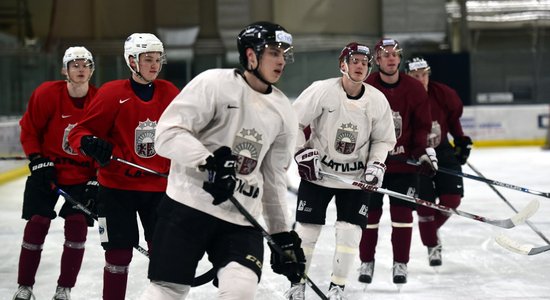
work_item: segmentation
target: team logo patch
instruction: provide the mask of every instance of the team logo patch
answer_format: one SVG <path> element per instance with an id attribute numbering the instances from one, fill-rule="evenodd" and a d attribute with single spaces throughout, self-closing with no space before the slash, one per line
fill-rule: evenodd
<path id="1" fill-rule="evenodd" d="M 396 140 L 397 139 L 399 139 L 401 137 L 402 133 L 403 123 L 402 118 L 399 112 L 392 111 L 392 115 L 394 123 Z"/>
<path id="2" fill-rule="evenodd" d="M 157 122 L 148 119 L 142 123 L 140 120 L 139 124 L 135 130 L 135 144 L 134 142 L 135 153 L 140 157 L 144 158 L 148 158 L 154 156 L 156 152 L 154 148 L 154 139 Z"/>
<path id="3" fill-rule="evenodd" d="M 357 130 L 358 126 L 350 122 L 351 123 L 343 124 L 337 130 L 335 143 L 334 145 L 337 152 L 344 154 L 348 154 L 353 153 L 356 145 L 357 138 L 358 132 Z"/>
<path id="4" fill-rule="evenodd" d="M 74 124 L 69 124 L 64 130 L 64 132 L 62 140 L 62 148 L 65 153 L 72 155 L 77 155 L 77 152 L 73 150 L 70 146 L 68 142 L 68 136 L 70 132 L 76 125 L 76 123 Z"/>
<path id="5" fill-rule="evenodd" d="M 236 153 L 238 157 L 237 162 L 237 172 L 243 175 L 247 175 L 253 172 L 257 166 L 258 160 L 262 147 L 261 140 L 262 142 L 262 135 L 254 129 L 247 129 L 243 128 L 237 135 L 235 138 L 233 149 Z"/>

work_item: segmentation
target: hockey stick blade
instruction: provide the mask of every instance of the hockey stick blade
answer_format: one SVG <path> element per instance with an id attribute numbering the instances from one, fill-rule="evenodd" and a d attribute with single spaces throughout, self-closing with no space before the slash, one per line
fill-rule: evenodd
<path id="1" fill-rule="evenodd" d="M 519 254 L 526 255 L 536 255 L 550 250 L 550 245 L 538 246 L 538 247 L 528 244 L 523 244 L 504 235 L 500 235 L 495 238 L 495 240 L 499 245 L 508 250 Z"/>
<path id="2" fill-rule="evenodd" d="M 327 173 L 322 171 L 319 173 L 328 178 L 355 186 L 359 187 L 363 190 L 371 192 L 376 192 L 407 201 L 452 214 L 455 214 L 467 218 L 489 224 L 499 227 L 508 229 L 522 223 L 536 213 L 540 205 L 540 204 L 537 200 L 533 200 L 519 212 L 510 218 L 496 220 L 462 211 L 428 201 L 420 199 L 416 197 L 410 196 L 393 191 L 366 184 L 366 183 L 346 178 L 333 174 Z"/>

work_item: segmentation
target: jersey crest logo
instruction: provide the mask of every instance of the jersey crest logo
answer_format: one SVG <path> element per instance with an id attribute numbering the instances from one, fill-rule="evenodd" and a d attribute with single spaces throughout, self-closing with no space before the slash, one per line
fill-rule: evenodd
<path id="1" fill-rule="evenodd" d="M 262 135 L 254 129 L 246 129 L 244 128 L 236 135 L 233 147 L 232 147 L 238 156 L 237 163 L 237 172 L 243 175 L 247 175 L 253 172 L 257 166 L 258 160 L 262 147 L 261 140 L 262 142 Z"/>
<path id="2" fill-rule="evenodd" d="M 134 147 L 135 153 L 140 157 L 144 158 L 148 158 L 153 157 L 156 153 L 154 146 L 154 139 L 157 122 L 149 119 L 143 122 L 140 121 L 135 130 L 135 134 Z"/>
<path id="3" fill-rule="evenodd" d="M 62 140 L 62 148 L 64 152 L 70 155 L 77 155 L 77 152 L 72 149 L 69 144 L 68 140 L 68 136 L 70 132 L 76 125 L 76 123 L 74 124 L 68 124 L 68 125 L 64 130 L 64 132 Z"/>
<path id="4" fill-rule="evenodd" d="M 392 110 L 392 115 L 394 123 L 396 140 L 397 139 L 399 139 L 401 137 L 402 133 L 403 123 L 402 118 L 399 112 L 398 111 L 396 112 Z"/>
<path id="5" fill-rule="evenodd" d="M 434 148 L 438 146 L 441 142 L 441 127 L 438 121 L 432 121 L 432 124 L 431 131 L 428 136 L 428 146 Z"/>
<path id="6" fill-rule="evenodd" d="M 344 154 L 350 154 L 354 151 L 356 144 L 357 140 L 358 130 L 357 131 L 358 126 L 350 122 L 351 123 L 343 124 L 337 130 L 335 143 L 334 145 L 337 152 Z"/>

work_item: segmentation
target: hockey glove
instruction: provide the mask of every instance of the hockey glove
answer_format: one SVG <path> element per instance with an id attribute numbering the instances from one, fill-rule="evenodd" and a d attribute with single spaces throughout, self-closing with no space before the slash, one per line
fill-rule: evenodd
<path id="1" fill-rule="evenodd" d="M 426 153 L 422 155 L 419 159 L 419 173 L 426 176 L 431 177 L 435 176 L 436 173 L 438 169 L 438 161 L 435 150 L 433 148 L 429 147 L 425 149 Z"/>
<path id="2" fill-rule="evenodd" d="M 47 193 L 51 193 L 53 190 L 56 183 L 56 171 L 55 167 L 54 162 L 49 159 L 45 157 L 38 157 L 31 160 L 28 166 L 30 170 L 31 174 L 28 178 L 28 183 L 30 187 L 38 189 L 42 192 Z"/>
<path id="3" fill-rule="evenodd" d="M 81 137 L 81 150 L 85 155 L 93 157 L 97 161 L 98 161 L 101 167 L 106 166 L 109 162 L 111 158 L 113 147 L 111 144 L 104 140 L 93 136 L 90 135 Z"/>
<path id="4" fill-rule="evenodd" d="M 381 162 L 375 161 L 374 163 L 368 164 L 364 174 L 364 182 L 370 185 L 377 187 L 381 187 L 384 175 L 386 168 L 385 164 Z"/>
<path id="5" fill-rule="evenodd" d="M 88 180 L 85 185 L 80 198 L 80 202 L 91 212 L 97 217 L 96 201 L 99 185 L 98 181 L 94 177 L 93 179 Z M 87 214 L 86 218 L 89 226 L 93 226 L 94 216 L 88 216 Z"/>
<path id="6" fill-rule="evenodd" d="M 301 178 L 309 181 L 313 181 L 321 179 L 319 172 L 321 170 L 319 153 L 317 149 L 308 148 L 304 148 L 295 153 L 295 160 L 298 166 L 298 171 Z"/>
<path id="7" fill-rule="evenodd" d="M 454 141 L 454 147 L 455 155 L 460 164 L 463 165 L 466 163 L 471 151 L 472 145 L 473 144 L 471 138 L 467 136 L 461 136 L 463 137 L 455 138 Z"/>
<path id="8" fill-rule="evenodd" d="M 214 197 L 213 204 L 218 205 L 232 196 L 236 185 L 236 168 L 237 156 L 233 155 L 231 150 L 228 146 L 223 146 L 214 151 L 214 156 L 211 156 L 206 159 L 206 165 L 201 166 L 202 169 L 206 169 L 208 171 L 209 181 L 203 182 L 203 189 L 209 193 Z"/>
<path id="9" fill-rule="evenodd" d="M 278 274 L 285 275 L 291 283 L 296 283 L 300 281 L 304 275 L 306 261 L 304 253 L 301 247 L 301 240 L 295 231 L 291 231 L 289 232 L 283 232 L 271 235 L 271 236 L 274 241 L 283 251 L 283 253 L 277 252 L 269 242 L 268 244 L 271 250 L 271 257 L 270 262 L 273 271 Z"/>

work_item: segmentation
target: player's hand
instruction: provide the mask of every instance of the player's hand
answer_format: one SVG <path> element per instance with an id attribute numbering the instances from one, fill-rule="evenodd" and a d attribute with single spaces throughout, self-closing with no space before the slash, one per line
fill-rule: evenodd
<path id="1" fill-rule="evenodd" d="M 298 171 L 301 178 L 309 181 L 313 181 L 321 179 L 320 172 L 321 168 L 320 163 L 320 158 L 319 153 L 317 149 L 307 148 L 303 148 L 296 153 L 294 158 L 296 162 L 298 167 Z"/>
<path id="2" fill-rule="evenodd" d="M 113 147 L 111 144 L 104 140 L 93 136 L 90 135 L 81 137 L 81 144 L 80 148 L 82 152 L 86 155 L 94 158 L 102 167 L 107 165 L 110 161 L 112 153 Z"/>
<path id="3" fill-rule="evenodd" d="M 274 241 L 283 251 L 283 253 L 279 253 L 273 249 L 272 245 L 268 243 L 271 250 L 271 257 L 270 262 L 273 271 L 278 274 L 284 275 L 293 283 L 299 282 L 304 276 L 306 260 L 303 250 L 301 247 L 301 240 L 295 231 L 288 232 L 283 232 L 271 235 Z"/>
<path id="4" fill-rule="evenodd" d="M 96 178 L 92 178 L 86 182 L 84 188 L 80 197 L 80 202 L 92 213 L 97 216 L 96 200 L 99 186 L 99 184 Z M 87 222 L 89 226 L 93 226 L 94 222 L 94 217 L 86 215 Z"/>
<path id="5" fill-rule="evenodd" d="M 431 177 L 435 176 L 436 173 L 438 169 L 438 161 L 435 150 L 433 148 L 429 147 L 427 148 L 426 149 L 426 153 L 422 155 L 419 159 L 419 173 L 426 176 Z"/>
<path id="6" fill-rule="evenodd" d="M 455 155 L 460 164 L 465 164 L 470 154 L 471 149 L 473 144 L 471 138 L 467 136 L 463 136 L 454 139 L 454 147 Z"/>
<path id="7" fill-rule="evenodd" d="M 203 189 L 209 193 L 214 197 L 213 204 L 218 205 L 225 201 L 233 195 L 236 184 L 236 172 L 237 156 L 232 154 L 231 148 L 223 146 L 214 151 L 214 156 L 211 156 L 206 159 L 206 165 L 201 166 L 202 169 L 206 169 L 209 174 L 209 181 L 205 181 L 203 184 Z"/>
<path id="8" fill-rule="evenodd" d="M 56 171 L 55 166 L 53 161 L 46 157 L 39 157 L 31 159 L 31 160 L 28 166 L 31 173 L 28 179 L 30 185 L 34 188 L 36 188 L 43 192 L 48 193 L 52 192 L 54 187 L 56 183 Z"/>
<path id="9" fill-rule="evenodd" d="M 364 182 L 370 185 L 377 187 L 381 187 L 386 168 L 385 164 L 381 162 L 375 161 L 374 163 L 368 164 L 365 170 L 364 177 Z"/>

